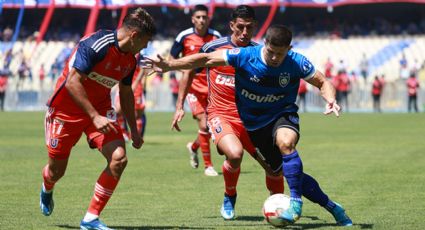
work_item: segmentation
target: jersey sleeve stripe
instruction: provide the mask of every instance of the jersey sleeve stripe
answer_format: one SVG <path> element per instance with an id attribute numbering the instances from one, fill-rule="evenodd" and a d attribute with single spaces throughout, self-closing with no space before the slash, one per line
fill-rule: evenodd
<path id="1" fill-rule="evenodd" d="M 211 47 L 225 45 L 227 42 L 227 38 L 223 37 L 224 38 L 217 39 L 212 41 L 205 44 L 202 48 L 204 52 L 208 51 L 208 49 L 213 48 Z"/>
<path id="2" fill-rule="evenodd" d="M 193 33 L 193 31 L 194 33 L 193 28 L 188 28 L 190 29 L 187 29 L 178 34 L 178 36 L 177 36 L 175 41 L 179 43 L 181 43 L 182 39 L 186 36 Z"/>
<path id="3" fill-rule="evenodd" d="M 220 33 L 216 30 L 212 29 L 209 28 L 208 31 L 208 33 L 216 36 L 219 38 L 221 38 L 222 37 Z"/>
<path id="4" fill-rule="evenodd" d="M 96 49 L 97 46 L 104 41 L 110 39 L 108 38 L 113 38 L 114 33 L 113 35 L 113 33 L 109 34 L 108 34 L 95 41 L 91 47 L 92 49 Z"/>
<path id="5" fill-rule="evenodd" d="M 99 45 L 96 49 L 93 50 L 97 53 L 102 49 L 102 48 L 111 43 L 114 43 L 115 41 L 115 39 L 113 38 L 111 38 L 105 41 L 100 44 Z"/>

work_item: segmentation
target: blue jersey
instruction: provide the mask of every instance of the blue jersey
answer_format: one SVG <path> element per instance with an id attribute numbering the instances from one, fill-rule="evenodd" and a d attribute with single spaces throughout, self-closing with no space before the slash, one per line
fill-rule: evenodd
<path id="1" fill-rule="evenodd" d="M 267 66 L 263 57 L 262 52 L 263 46 L 253 46 L 255 47 L 237 48 L 225 51 L 224 57 L 227 63 L 235 68 L 236 72 L 235 78 L 236 102 L 240 117 L 248 131 L 256 130 L 265 126 L 279 117 L 284 113 L 291 112 L 297 112 L 298 108 L 295 103 L 299 86 L 300 79 L 308 80 L 314 76 L 315 72 L 315 68 L 311 62 L 304 56 L 290 50 L 281 65 L 277 67 L 273 67 Z"/>

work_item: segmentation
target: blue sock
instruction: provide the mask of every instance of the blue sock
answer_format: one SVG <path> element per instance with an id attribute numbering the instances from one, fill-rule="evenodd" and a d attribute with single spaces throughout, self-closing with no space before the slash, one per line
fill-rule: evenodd
<path id="1" fill-rule="evenodd" d="M 303 196 L 305 197 L 309 200 L 320 205 L 329 211 L 330 211 L 335 207 L 335 203 L 331 200 L 328 197 L 321 189 L 318 183 L 314 178 L 309 175 L 305 173 L 304 172 L 303 181 L 303 187 L 302 185 L 303 191 Z"/>
<path id="2" fill-rule="evenodd" d="M 294 152 L 288 155 L 283 155 L 282 157 L 283 161 L 283 165 L 282 165 L 284 177 L 286 178 L 290 191 L 291 198 L 301 200 L 302 193 L 303 177 L 303 167 L 301 159 L 299 156 L 297 151 L 294 151 Z"/>

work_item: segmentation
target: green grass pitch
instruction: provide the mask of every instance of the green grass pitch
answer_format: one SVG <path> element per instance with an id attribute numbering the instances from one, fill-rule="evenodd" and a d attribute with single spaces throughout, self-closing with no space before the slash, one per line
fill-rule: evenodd
<path id="1" fill-rule="evenodd" d="M 423 229 L 425 224 L 425 114 L 344 114 L 339 118 L 317 114 L 301 114 L 301 139 L 298 146 L 304 165 L 304 170 L 315 177 L 333 200 L 343 204 L 354 223 L 353 229 Z M 263 170 L 248 155 L 244 156 L 238 187 L 238 199 L 236 207 L 237 220 L 224 222 L 219 213 L 223 195 L 223 182 L 222 175 L 213 178 L 204 176 L 202 169 L 192 169 L 189 165 L 189 159 L 185 144 L 195 138 L 195 125 L 188 112 L 181 125 L 184 130 L 180 133 L 170 130 L 171 113 L 148 113 L 148 123 L 144 145 L 141 150 L 136 150 L 127 144 L 129 163 L 118 187 L 100 218 L 109 226 L 118 229 L 273 229 L 262 218 L 261 207 L 268 194 L 265 187 Z M 66 174 L 56 186 L 54 195 L 55 209 L 51 217 L 44 217 L 39 210 L 39 195 L 42 178 L 41 171 L 47 159 L 44 143 L 43 112 L 7 112 L 0 114 L 0 229 L 77 229 L 90 201 L 96 179 L 106 164 L 103 158 L 97 151 L 88 149 L 84 136 L 73 150 Z M 305 200 L 302 218 L 291 229 L 337 229 L 330 214 L 320 207 Z M 212 145 L 215 168 L 220 172 L 224 157 L 218 155 Z M 285 192 L 289 191 L 286 185 Z"/>

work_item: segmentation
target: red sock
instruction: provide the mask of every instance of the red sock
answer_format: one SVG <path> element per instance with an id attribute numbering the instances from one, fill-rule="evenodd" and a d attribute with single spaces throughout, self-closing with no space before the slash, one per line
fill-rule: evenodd
<path id="1" fill-rule="evenodd" d="M 103 171 L 98 180 L 95 186 L 95 191 L 88 209 L 88 212 L 95 215 L 99 215 L 106 205 L 109 199 L 112 195 L 119 181 L 119 180 L 110 175 L 109 175 L 104 171 Z"/>
<path id="2" fill-rule="evenodd" d="M 53 182 L 49 173 L 48 166 L 47 164 L 43 169 L 42 171 L 43 181 L 44 186 L 45 190 L 50 191 L 53 189 L 56 182 L 54 180 Z"/>
<path id="3" fill-rule="evenodd" d="M 193 151 L 197 151 L 200 146 L 200 144 L 198 136 L 197 137 L 194 142 L 193 142 L 191 147 Z"/>
<path id="4" fill-rule="evenodd" d="M 240 167 L 236 168 L 233 168 L 230 163 L 227 160 L 223 162 L 222 169 L 224 179 L 225 187 L 225 193 L 230 196 L 234 196 L 236 193 L 236 188 L 238 180 L 238 178 L 240 174 Z"/>
<path id="5" fill-rule="evenodd" d="M 274 176 L 266 175 L 266 185 L 271 194 L 282 193 L 284 193 L 284 180 L 282 175 L 280 176 Z"/>
<path id="6" fill-rule="evenodd" d="M 141 133 L 142 127 L 143 127 L 143 123 L 141 119 L 136 119 L 136 124 L 138 132 Z"/>
<path id="7" fill-rule="evenodd" d="M 198 131 L 198 137 L 200 144 L 200 146 L 203 157 L 205 167 L 207 167 L 212 166 L 210 150 L 210 143 L 209 141 L 211 136 L 208 132 Z"/>

